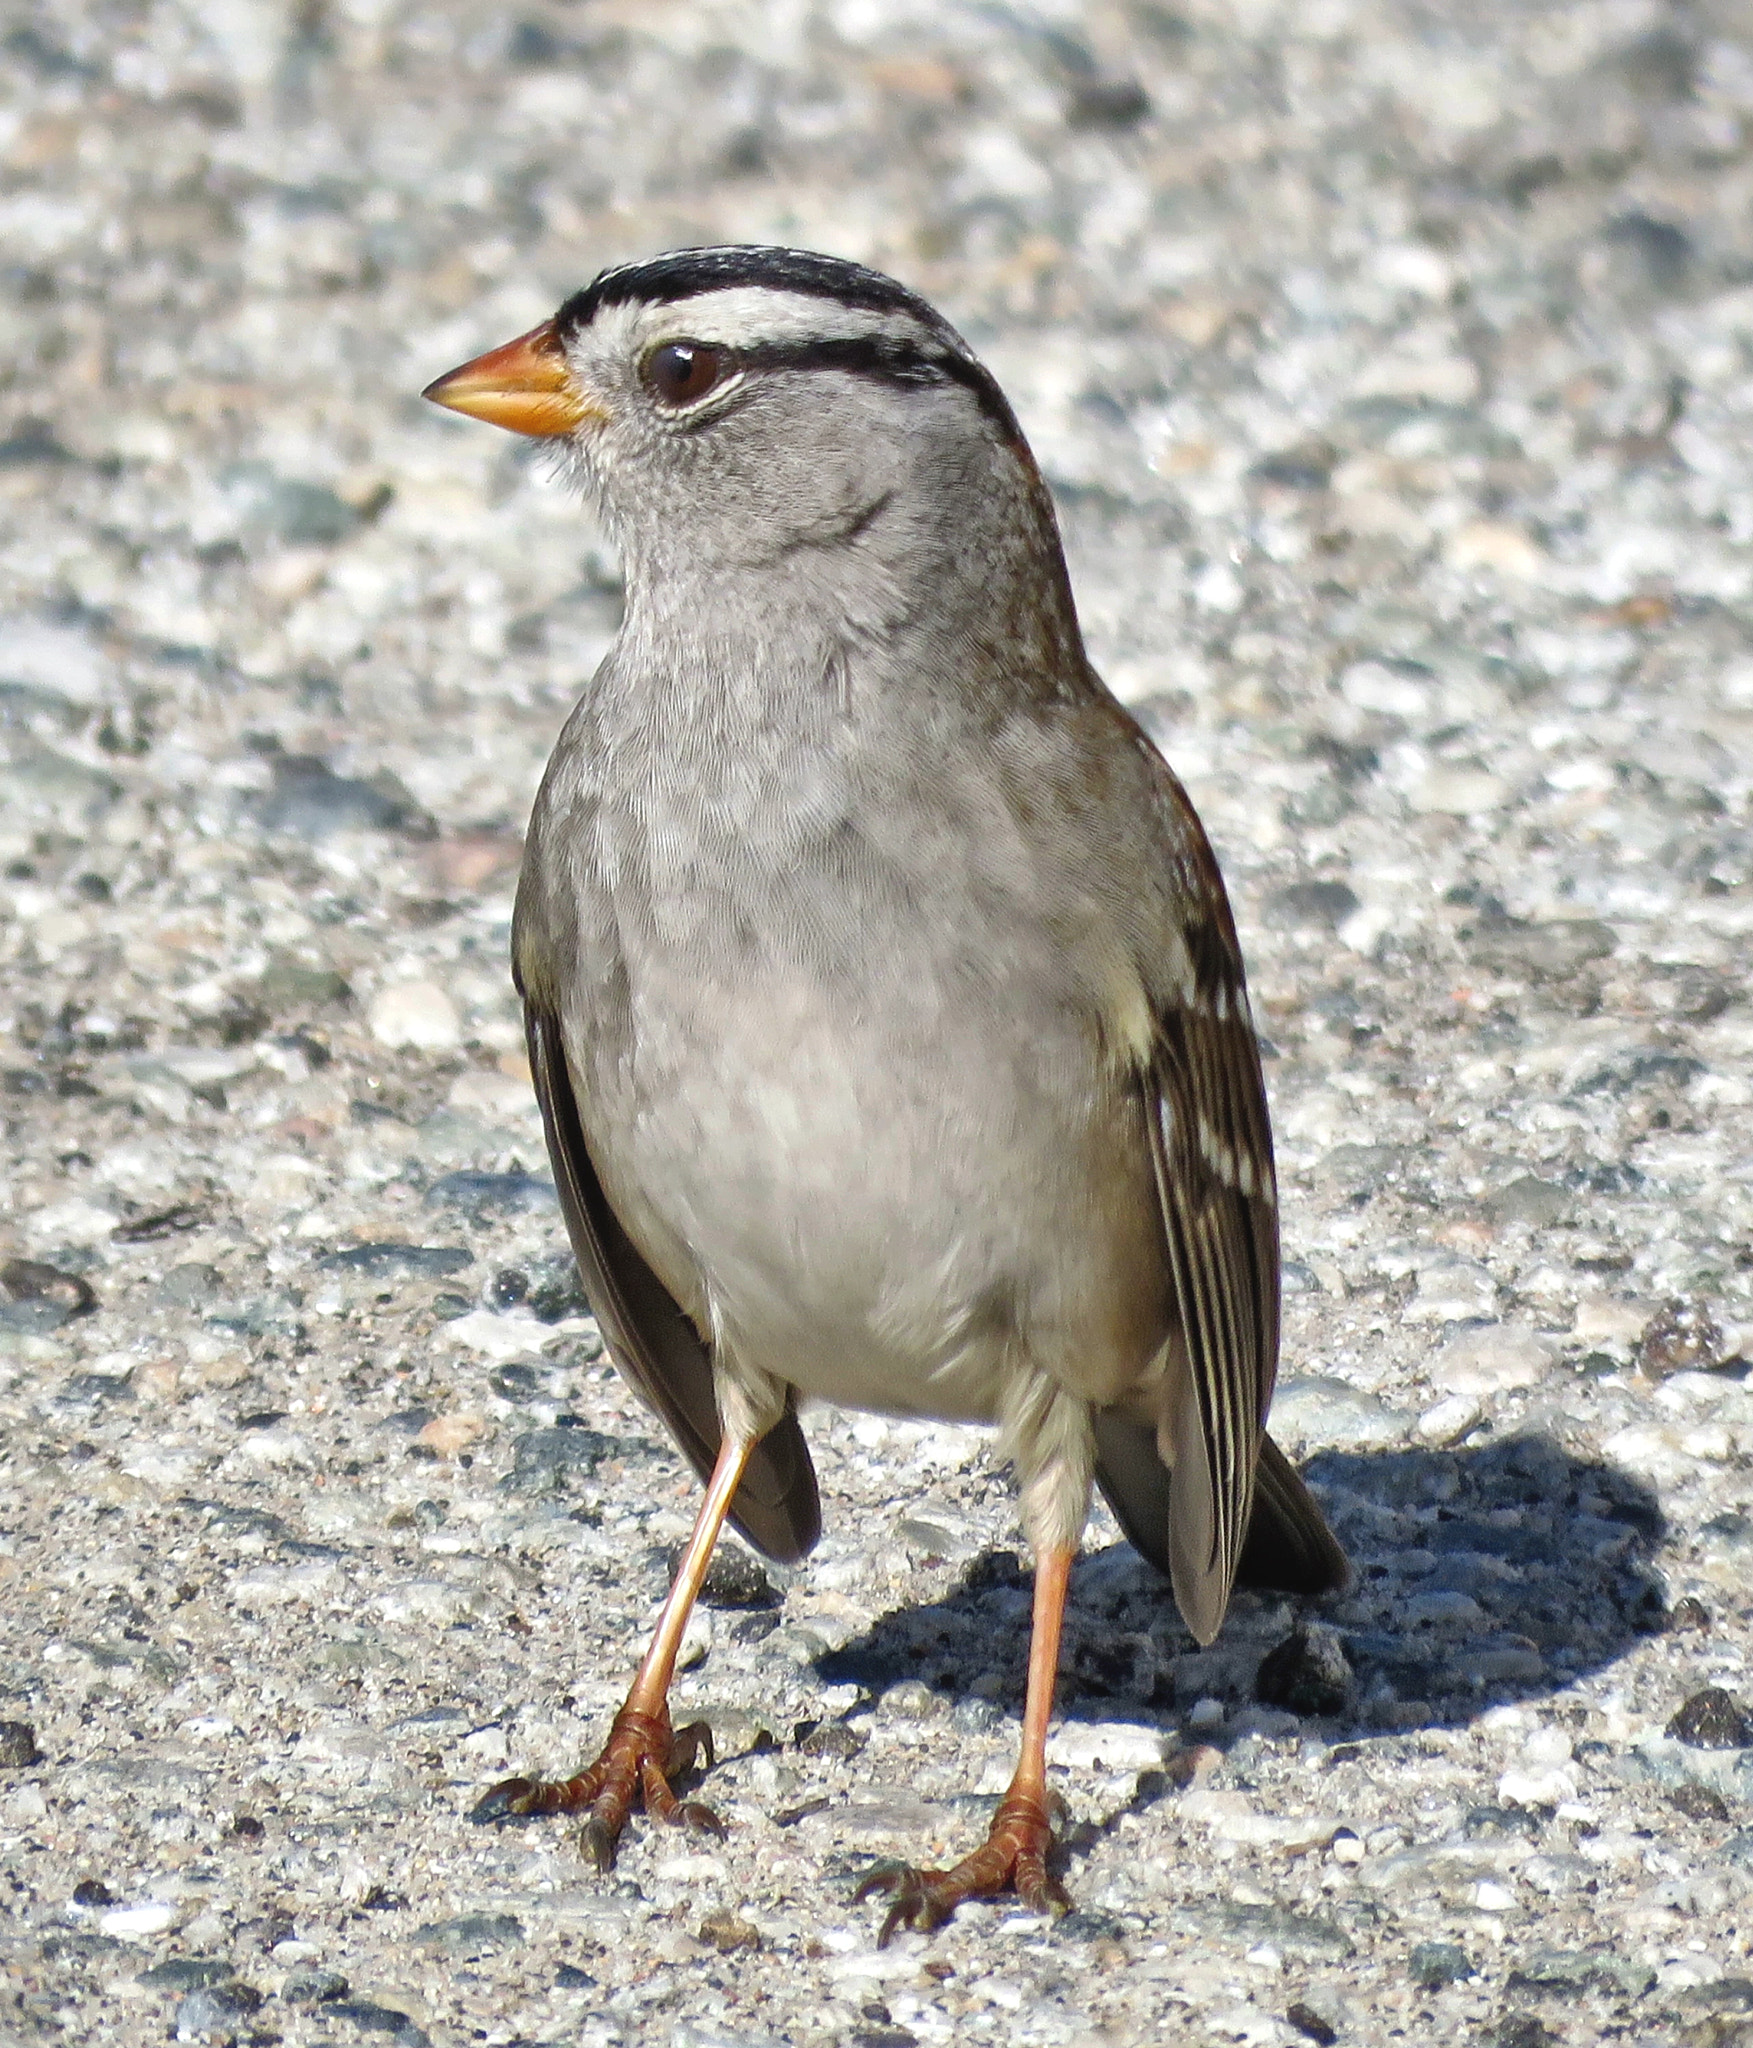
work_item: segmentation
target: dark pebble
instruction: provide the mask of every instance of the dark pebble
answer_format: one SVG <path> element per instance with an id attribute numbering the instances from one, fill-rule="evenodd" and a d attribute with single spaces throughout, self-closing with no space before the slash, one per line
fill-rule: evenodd
<path id="1" fill-rule="evenodd" d="M 830 1721 L 809 1727 L 796 1738 L 796 1747 L 801 1754 L 844 1761 L 856 1756 L 865 1748 L 867 1738 L 842 1722 Z"/>
<path id="2" fill-rule="evenodd" d="M 34 1729 L 30 1724 L 18 1721 L 0 1721 L 0 1768 L 24 1768 L 43 1762 L 43 1756 L 38 1746 Z"/>
<path id="3" fill-rule="evenodd" d="M 386 1241 L 363 1244 L 328 1254 L 318 1261 L 319 1270 L 355 1274 L 370 1278 L 411 1277 L 440 1279 L 449 1277 L 474 1263 L 474 1255 L 465 1248 L 454 1246 L 426 1246 L 400 1242 Z"/>
<path id="4" fill-rule="evenodd" d="M 1463 1832 L 1468 1839 L 1519 1838 L 1537 1842 L 1544 1828 L 1539 1815 L 1528 1809 L 1481 1806 L 1470 1810 L 1463 1821 Z"/>
<path id="5" fill-rule="evenodd" d="M 1264 1656 L 1257 1670 L 1254 1689 L 1257 1701 L 1304 1716 L 1329 1716 L 1342 1712 L 1353 1690 L 1353 1671 L 1336 1630 L 1317 1624 L 1298 1627 Z"/>
<path id="6" fill-rule="evenodd" d="M 1703 1603 L 1693 1596 L 1685 1596 L 1670 1609 L 1666 1621 L 1670 1633 L 1692 1632 L 1709 1632 L 1710 1616 Z"/>
<path id="7" fill-rule="evenodd" d="M 192 1204 L 176 1204 L 126 1220 L 115 1227 L 110 1234 L 113 1241 L 122 1244 L 132 1244 L 154 1242 L 201 1227 L 208 1219 L 205 1211 Z"/>
<path id="8" fill-rule="evenodd" d="M 1731 1808 L 1725 1796 L 1713 1787 L 1688 1780 L 1676 1787 L 1669 1795 L 1669 1804 L 1689 1818 L 1716 1823 L 1725 1823 L 1731 1818 Z"/>
<path id="9" fill-rule="evenodd" d="M 227 464 L 220 478 L 246 531 L 269 536 L 289 545 L 330 546 L 349 536 L 361 523 L 361 513 L 325 486 L 279 475 L 270 465 L 255 459 Z"/>
<path id="10" fill-rule="evenodd" d="M 101 1880 L 87 1879 L 76 1885 L 72 1895 L 72 1904 L 85 1908 L 99 1908 L 116 1904 L 116 1896 Z"/>
<path id="11" fill-rule="evenodd" d="M 230 2042 L 238 2037 L 240 2025 L 258 2010 L 263 2002 L 261 1993 L 246 1984 L 226 1982 L 189 1992 L 178 2005 L 174 2022 L 174 2037 L 179 2040 L 219 2040 Z"/>
<path id="12" fill-rule="evenodd" d="M 1470 1978 L 1474 1973 L 1473 1965 L 1464 1951 L 1456 1944 L 1438 1941 L 1418 1943 L 1411 1951 L 1408 1961 L 1408 1970 L 1414 1982 L 1424 1989 L 1435 1989 Z"/>
<path id="13" fill-rule="evenodd" d="M 286 1017 L 334 1005 L 348 1005 L 353 998 L 350 985 L 338 971 L 281 954 L 271 959 L 255 989 L 260 1001 L 272 1015 Z"/>
<path id="14" fill-rule="evenodd" d="M 1292 2027 L 1306 2038 L 1318 2044 L 1318 2048 L 1331 2048 L 1339 2039 L 1337 2030 L 1332 2023 L 1304 2002 L 1298 2002 L 1287 2009 L 1285 2018 Z"/>
<path id="15" fill-rule="evenodd" d="M 613 1455 L 617 1447 L 612 1440 L 589 1428 L 557 1425 L 524 1433 L 513 1441 L 513 1469 L 503 1483 L 509 1491 L 534 1494 L 562 1490 L 573 1475 L 591 1476 L 605 1457 Z"/>
<path id="16" fill-rule="evenodd" d="M 97 1306 L 94 1291 L 84 1279 L 37 1260 L 14 1258 L 0 1264 L 0 1328 L 44 1335 L 74 1317 L 91 1311 Z"/>
<path id="17" fill-rule="evenodd" d="M 171 1306 L 193 1307 L 212 1297 L 222 1285 L 222 1275 L 215 1267 L 191 1260 L 172 1267 L 158 1287 L 159 1300 Z"/>
<path id="18" fill-rule="evenodd" d="M 1135 126 L 1147 117 L 1152 107 L 1146 89 L 1134 78 L 1092 79 L 1081 81 L 1073 91 L 1067 110 L 1068 123 L 1074 128 L 1120 130 Z"/>
<path id="19" fill-rule="evenodd" d="M 455 1320 L 472 1312 L 474 1305 L 467 1297 L 451 1292 L 442 1292 L 432 1298 L 431 1311 L 439 1321 Z"/>
<path id="20" fill-rule="evenodd" d="M 1724 1340 L 1722 1330 L 1708 1307 L 1700 1302 L 1674 1299 L 1664 1305 L 1642 1332 L 1637 1349 L 1637 1368 L 1647 1378 L 1659 1380 L 1682 1370 L 1708 1370 L 1722 1358 Z"/>
<path id="21" fill-rule="evenodd" d="M 488 1306 L 498 1312 L 504 1312 L 520 1304 L 527 1298 L 530 1285 L 528 1275 L 519 1268 L 504 1268 L 493 1275 L 485 1291 L 485 1299 Z"/>
<path id="22" fill-rule="evenodd" d="M 696 1937 L 704 1944 L 722 1954 L 759 1949 L 762 1943 L 759 1931 L 754 1925 L 727 1909 L 720 1908 L 708 1913 L 699 1924 Z"/>
<path id="23" fill-rule="evenodd" d="M 344 2019 L 362 2031 L 387 2034 L 403 2048 L 430 2048 L 429 2036 L 406 2013 L 367 2001 L 348 1999 L 326 2005 L 324 2019 Z"/>
<path id="24" fill-rule="evenodd" d="M 290 1971 L 281 1988 L 279 1997 L 286 2003 L 315 2005 L 344 1997 L 350 1987 L 344 1975 L 337 1971 L 325 1968 L 303 1968 Z"/>
<path id="25" fill-rule="evenodd" d="M 361 830 L 408 831 L 419 837 L 432 837 L 431 821 L 395 777 L 382 773 L 368 781 L 338 776 L 322 761 L 314 756 L 275 755 L 272 762 L 274 786 L 251 805 L 256 821 L 266 829 L 319 841 L 339 832 Z"/>
<path id="26" fill-rule="evenodd" d="M 450 1955 L 471 1956 L 491 1949 L 519 1945 L 525 1938 L 522 1923 L 512 1914 L 476 1913 L 426 1925 L 416 1930 L 412 1938 L 418 1944 Z"/>
<path id="27" fill-rule="evenodd" d="M 1333 930 L 1359 908 L 1359 899 L 1349 885 L 1336 880 L 1292 883 L 1273 892 L 1266 903 L 1269 920 L 1277 925 L 1292 927 L 1318 926 Z"/>
<path id="28" fill-rule="evenodd" d="M 567 1963 L 561 1963 L 557 1969 L 553 1981 L 554 1989 L 593 1990 L 599 1988 L 599 1980 L 586 1971 Z"/>
<path id="29" fill-rule="evenodd" d="M 1485 2030 L 1481 2037 L 1482 2048 L 1549 2048 L 1561 2039 L 1535 2015 L 1509 2015 Z"/>
<path id="30" fill-rule="evenodd" d="M 528 1173 L 461 1170 L 440 1176 L 426 1192 L 428 1205 L 454 1207 L 476 1220 L 491 1216 L 552 1209 L 558 1206 L 554 1183 Z"/>
<path id="31" fill-rule="evenodd" d="M 759 1609 L 779 1605 L 782 1596 L 777 1592 L 759 1560 L 740 1547 L 727 1542 L 720 1545 L 711 1560 L 699 1597 L 705 1605 L 719 1609 Z M 680 1564 L 685 1546 L 677 1544 L 666 1553 L 666 1569 L 672 1578 Z"/>
<path id="32" fill-rule="evenodd" d="M 176 1957 L 147 1969 L 138 1979 L 139 1984 L 150 1988 L 189 1991 L 232 1983 L 235 1976 L 234 1966 L 225 1959 L 214 1957 Z"/>
<path id="33" fill-rule="evenodd" d="M 1729 1693 L 1717 1687 L 1707 1687 L 1690 1697 L 1673 1716 L 1666 1731 L 1669 1736 L 1692 1746 L 1707 1749 L 1732 1749 L 1753 1746 L 1753 1722 Z"/>

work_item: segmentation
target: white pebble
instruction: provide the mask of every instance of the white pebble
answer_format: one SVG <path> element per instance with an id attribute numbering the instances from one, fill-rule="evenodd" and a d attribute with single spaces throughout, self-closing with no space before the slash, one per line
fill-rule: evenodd
<path id="1" fill-rule="evenodd" d="M 122 1939 L 134 1939 L 154 1936 L 167 1931 L 175 1924 L 176 1912 L 171 1905 L 160 1902 L 148 1902 L 134 1906 L 117 1907 L 103 1914 L 99 1924 L 104 1933 Z"/>
<path id="2" fill-rule="evenodd" d="M 368 1020 L 375 1039 L 389 1048 L 431 1051 L 452 1049 L 461 1043 L 462 1031 L 457 1009 L 448 994 L 434 982 L 410 981 L 393 984 L 380 992 L 371 1005 Z"/>

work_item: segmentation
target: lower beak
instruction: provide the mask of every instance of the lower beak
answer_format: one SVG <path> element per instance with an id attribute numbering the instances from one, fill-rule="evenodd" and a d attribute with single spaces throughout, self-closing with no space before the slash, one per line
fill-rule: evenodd
<path id="1" fill-rule="evenodd" d="M 603 416 L 599 408 L 587 402 L 579 392 L 552 320 L 524 335 L 449 372 L 425 388 L 422 396 L 441 406 L 527 436 L 549 439 L 570 433 L 586 421 Z"/>

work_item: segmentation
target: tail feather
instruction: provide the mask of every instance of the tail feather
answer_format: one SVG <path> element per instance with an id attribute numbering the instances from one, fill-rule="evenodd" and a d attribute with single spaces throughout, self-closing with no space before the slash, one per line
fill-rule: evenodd
<path id="1" fill-rule="evenodd" d="M 1258 1589 L 1312 1595 L 1341 1591 L 1350 1583 L 1351 1569 L 1317 1502 L 1292 1465 L 1270 1437 L 1263 1437 L 1255 1477 L 1253 1507 L 1236 1583 Z M 1172 1476 L 1159 1457 L 1153 1429 L 1108 1410 L 1093 1417 L 1097 1449 L 1096 1480 L 1129 1541 L 1165 1578 L 1173 1575 L 1170 1541 Z"/>

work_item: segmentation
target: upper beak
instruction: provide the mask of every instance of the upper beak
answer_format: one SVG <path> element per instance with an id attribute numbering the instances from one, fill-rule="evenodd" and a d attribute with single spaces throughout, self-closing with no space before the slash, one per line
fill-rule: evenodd
<path id="1" fill-rule="evenodd" d="M 588 419 L 602 417 L 601 409 L 588 403 L 579 392 L 551 319 L 520 337 L 449 372 L 425 388 L 422 396 L 440 405 L 527 436 L 549 438 L 568 434 Z"/>

